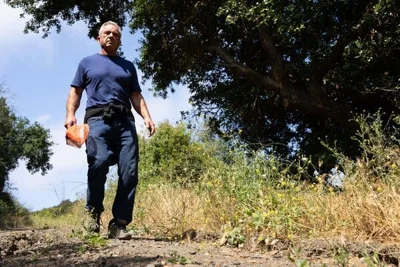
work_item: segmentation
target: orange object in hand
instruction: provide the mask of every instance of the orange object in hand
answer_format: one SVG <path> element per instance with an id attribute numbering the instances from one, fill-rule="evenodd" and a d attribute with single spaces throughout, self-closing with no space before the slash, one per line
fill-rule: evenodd
<path id="1" fill-rule="evenodd" d="M 84 144 L 89 133 L 89 128 L 88 124 L 83 124 L 81 125 L 74 125 L 70 127 L 66 130 L 66 141 L 67 145 L 69 145 L 73 147 L 79 148 Z"/>

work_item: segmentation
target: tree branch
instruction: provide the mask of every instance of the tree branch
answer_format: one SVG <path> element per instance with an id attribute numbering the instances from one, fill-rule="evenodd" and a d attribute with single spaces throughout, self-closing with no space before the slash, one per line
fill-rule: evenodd
<path id="1" fill-rule="evenodd" d="M 271 34 L 269 34 L 267 29 L 264 27 L 260 27 L 259 30 L 259 38 L 262 46 L 268 57 L 271 62 L 272 67 L 273 75 L 276 81 L 282 81 L 284 76 L 284 71 L 283 60 L 281 55 L 277 49 L 273 41 Z"/>
<path id="2" fill-rule="evenodd" d="M 328 72 L 333 69 L 336 64 L 340 61 L 343 55 L 346 46 L 357 36 L 356 31 L 357 28 L 354 28 L 344 36 L 339 37 L 336 43 L 333 47 L 331 53 L 325 62 L 315 62 L 312 67 L 313 71 L 310 81 L 309 85 L 307 86 L 307 90 L 311 95 L 313 97 L 317 99 L 323 99 L 323 94 L 322 89 L 323 79 Z"/>
<path id="3" fill-rule="evenodd" d="M 349 117 L 347 113 L 342 111 L 346 109 L 339 107 L 334 107 L 332 108 L 323 101 L 319 99 L 312 98 L 303 90 L 299 90 L 290 86 L 286 87 L 279 83 L 269 78 L 264 76 L 250 68 L 242 64 L 232 57 L 229 53 L 219 46 L 213 45 L 207 47 L 208 50 L 217 54 L 225 63 L 226 67 L 230 69 L 234 73 L 244 78 L 259 88 L 264 88 L 265 90 L 274 92 L 284 98 L 289 102 L 288 106 L 293 110 L 298 109 L 303 110 L 303 114 L 317 114 L 320 116 L 331 119 L 346 126 L 351 129 L 355 129 L 356 125 L 351 121 L 349 121 Z"/>
<path id="4" fill-rule="evenodd" d="M 365 1 L 365 7 L 366 11 L 360 17 L 355 19 L 356 22 L 347 33 L 343 35 L 338 38 L 335 44 L 332 48 L 331 52 L 327 59 L 323 62 L 313 61 L 313 65 L 312 67 L 313 73 L 309 85 L 306 90 L 319 100 L 322 96 L 322 92 L 321 88 L 323 79 L 328 72 L 334 68 L 337 63 L 341 60 L 346 46 L 358 36 L 357 33 L 363 23 L 363 19 L 370 9 L 368 6 L 370 3 L 370 1 Z"/>
<path id="5" fill-rule="evenodd" d="M 281 89 L 282 91 L 282 85 L 274 81 L 268 77 L 264 76 L 250 68 L 242 64 L 236 60 L 226 51 L 221 47 L 214 45 L 212 45 L 207 47 L 208 50 L 216 53 L 225 63 L 226 67 L 230 69 L 234 73 L 242 77 L 263 89 L 266 87 L 270 90 L 278 94 L 282 94 Z"/>
<path id="6" fill-rule="evenodd" d="M 313 79 L 317 81 L 322 81 L 323 77 L 332 69 L 333 69 L 336 63 L 338 63 L 341 59 L 344 52 L 346 46 L 353 40 L 354 40 L 357 35 L 357 31 L 358 27 L 354 27 L 353 29 L 344 36 L 339 37 L 335 45 L 333 46 L 332 51 L 330 55 L 326 61 L 322 63 L 318 63 L 314 65 L 315 70 Z"/>

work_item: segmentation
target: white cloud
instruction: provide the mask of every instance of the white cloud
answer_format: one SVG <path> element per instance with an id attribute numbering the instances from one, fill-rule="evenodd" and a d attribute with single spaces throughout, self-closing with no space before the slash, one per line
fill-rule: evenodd
<path id="1" fill-rule="evenodd" d="M 52 116 L 50 115 L 52 114 L 44 114 L 39 116 L 34 120 L 41 124 L 45 124 L 49 122 Z"/>
<path id="2" fill-rule="evenodd" d="M 8 60 L 19 60 L 32 67 L 32 68 L 37 67 L 37 63 L 45 64 L 49 66 L 52 66 L 54 62 L 54 56 L 55 52 L 52 40 L 48 39 L 42 39 L 40 35 L 31 33 L 26 36 L 23 32 L 27 18 L 20 18 L 21 10 L 19 9 L 13 9 L 1 1 L 0 4 L 0 23 L 4 28 L 2 34 L 2 38 L 0 38 L 0 56 L 2 59 L 0 63 L 0 72 L 5 72 Z"/>
<path id="3" fill-rule="evenodd" d="M 84 51 L 88 49 L 93 50 L 93 54 L 94 53 L 98 50 L 99 50 L 99 46 L 96 40 L 92 39 L 88 37 L 88 26 L 82 21 L 78 21 L 73 24 L 74 25 L 69 25 L 65 23 L 62 23 L 62 29 L 61 34 L 65 36 L 69 43 L 75 43 L 75 45 L 80 47 L 80 51 Z"/>
<path id="4" fill-rule="evenodd" d="M 21 10 L 19 9 L 14 9 L 10 7 L 3 2 L 0 2 L 0 21 L 1 25 L 6 25 L 6 29 L 7 33 L 2 36 L 4 37 L 0 39 L 0 44 L 10 44 L 10 40 L 11 41 L 24 38 L 21 34 L 25 24 L 24 20 L 26 19 L 20 19 Z"/>
<path id="5" fill-rule="evenodd" d="M 56 205 L 63 199 L 75 199 L 77 194 L 85 190 L 87 166 L 86 161 L 86 155 L 83 147 L 79 149 L 65 145 L 65 131 L 62 120 L 52 124 L 44 123 L 44 127 L 49 128 L 52 136 L 52 139 L 55 144 L 52 149 L 54 153 L 51 159 L 53 169 L 49 171 L 47 175 L 43 176 L 38 173 L 31 175 L 26 169 L 22 161 L 20 167 L 10 174 L 10 181 L 17 190 L 15 193 L 20 201 L 29 208 L 36 210 L 45 207 Z"/>
<path id="6" fill-rule="evenodd" d="M 160 97 L 154 97 L 152 92 L 147 89 L 152 86 L 149 80 L 143 86 L 142 81 L 143 73 L 137 69 L 139 82 L 141 86 L 142 92 L 153 120 L 157 124 L 168 120 L 172 125 L 181 119 L 181 111 L 187 111 L 193 108 L 189 103 L 189 99 L 190 95 L 189 90 L 187 87 L 180 85 L 174 85 L 175 93 L 169 93 L 167 99 L 163 99 Z M 136 121 L 136 126 L 142 127 L 142 124 L 138 124 Z"/>
<path id="7" fill-rule="evenodd" d="M 82 40 L 86 40 L 88 42 L 92 43 L 94 42 L 93 38 L 92 40 L 87 37 L 88 33 L 88 26 L 82 21 L 78 21 L 73 24 L 74 25 L 70 25 L 63 23 L 62 26 L 62 31 L 66 33 L 68 37 L 72 40 L 79 39 L 80 43 L 82 43 Z"/>
<path id="8" fill-rule="evenodd" d="M 167 118 L 172 124 L 181 119 L 180 111 L 184 111 L 192 108 L 188 102 L 189 96 L 188 90 L 183 89 L 178 92 L 169 96 L 167 99 L 148 97 L 146 99 L 149 109 L 152 114 L 153 120 L 157 123 L 164 122 Z"/>

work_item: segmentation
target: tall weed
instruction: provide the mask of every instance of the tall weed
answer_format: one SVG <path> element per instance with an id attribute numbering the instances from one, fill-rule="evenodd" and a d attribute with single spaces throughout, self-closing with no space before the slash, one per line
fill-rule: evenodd
<path id="1" fill-rule="evenodd" d="M 235 245 L 240 245 L 245 240 L 256 240 L 262 242 L 271 238 L 287 239 L 343 236 L 349 239 L 372 239 L 380 241 L 400 241 L 400 197 L 398 191 L 400 172 L 400 161 L 398 131 L 393 128 L 393 134 L 388 138 L 382 131 L 386 131 L 379 115 L 364 115 L 357 118 L 360 130 L 354 138 L 360 143 L 361 155 L 357 160 L 348 159 L 338 151 L 328 146 L 341 164 L 346 177 L 343 191 L 336 191 L 323 185 L 317 180 L 307 176 L 306 171 L 311 161 L 303 156 L 292 162 L 287 161 L 264 151 L 251 151 L 245 146 L 235 143 L 227 144 L 208 135 L 189 140 L 182 129 L 175 130 L 165 126 L 168 131 L 154 143 L 144 143 L 143 148 L 140 169 L 141 178 L 137 194 L 132 227 L 148 234 L 175 237 L 190 229 L 218 234 Z M 105 201 L 106 212 L 101 216 L 106 223 L 112 216 L 110 211 L 116 188 L 115 178 L 108 185 Z M 180 142 L 176 140 L 185 140 L 184 146 L 178 149 L 172 149 Z M 164 143 L 169 143 L 168 149 L 161 150 Z M 79 213 L 76 209 L 72 213 Z"/>

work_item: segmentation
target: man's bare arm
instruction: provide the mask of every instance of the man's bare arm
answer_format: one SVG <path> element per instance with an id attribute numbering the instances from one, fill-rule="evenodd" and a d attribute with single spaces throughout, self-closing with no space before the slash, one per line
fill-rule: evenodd
<path id="1" fill-rule="evenodd" d="M 76 124 L 77 122 L 75 115 L 76 110 L 79 108 L 82 95 L 83 91 L 83 89 L 78 87 L 71 87 L 67 100 L 66 105 L 66 120 L 64 125 L 67 129 L 72 126 Z"/>
<path id="2" fill-rule="evenodd" d="M 155 132 L 155 127 L 154 122 L 153 122 L 145 101 L 141 93 L 139 92 L 133 92 L 131 95 L 131 101 L 133 106 L 135 110 L 143 119 L 146 127 L 149 131 L 149 136 L 152 136 Z"/>

